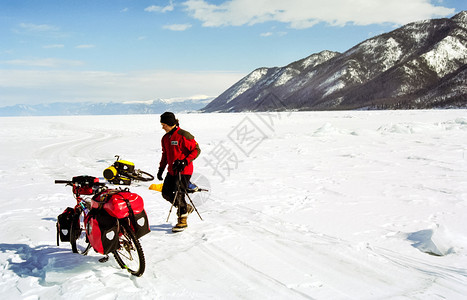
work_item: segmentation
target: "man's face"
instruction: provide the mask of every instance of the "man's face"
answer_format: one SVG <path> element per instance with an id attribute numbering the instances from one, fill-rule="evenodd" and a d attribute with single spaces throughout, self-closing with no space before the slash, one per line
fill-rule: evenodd
<path id="1" fill-rule="evenodd" d="M 170 126 L 164 123 L 161 123 L 162 127 L 163 130 L 167 133 L 171 131 L 175 126 L 174 124 L 174 126 Z"/>

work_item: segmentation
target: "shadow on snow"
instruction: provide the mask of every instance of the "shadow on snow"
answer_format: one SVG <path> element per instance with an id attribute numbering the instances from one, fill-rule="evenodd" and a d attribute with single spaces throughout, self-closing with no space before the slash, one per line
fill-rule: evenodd
<path id="1" fill-rule="evenodd" d="M 41 245 L 34 247 L 24 244 L 10 244 L 0 243 L 0 253 L 9 254 L 7 260 L 7 268 L 15 272 L 18 276 L 23 278 L 28 277 L 38 277 L 40 285 L 46 285 L 46 276 L 47 272 L 65 273 L 89 263 L 94 263 L 97 261 L 95 257 L 85 257 L 71 252 L 71 249 L 65 249 L 56 247 L 52 247 L 49 245 Z M 62 280 L 66 280 L 65 276 Z"/>

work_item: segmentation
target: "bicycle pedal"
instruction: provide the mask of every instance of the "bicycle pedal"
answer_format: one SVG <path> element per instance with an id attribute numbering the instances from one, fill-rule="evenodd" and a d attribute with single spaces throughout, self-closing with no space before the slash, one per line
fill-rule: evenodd
<path id="1" fill-rule="evenodd" d="M 108 255 L 104 257 L 99 259 L 98 261 L 101 263 L 104 263 L 108 261 L 109 260 L 109 256 Z"/>

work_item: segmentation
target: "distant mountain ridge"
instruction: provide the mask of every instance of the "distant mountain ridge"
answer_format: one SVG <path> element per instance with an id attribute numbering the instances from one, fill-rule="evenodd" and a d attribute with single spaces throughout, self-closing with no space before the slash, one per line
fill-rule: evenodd
<path id="1" fill-rule="evenodd" d="M 411 23 L 393 31 L 368 39 L 343 53 L 323 51 L 292 63 L 284 67 L 260 68 L 255 70 L 235 84 L 207 105 L 202 111 L 207 112 L 228 112 L 282 110 L 324 110 L 402 108 L 430 108 L 467 107 L 467 10 L 449 19 L 435 19 Z"/>
<path id="2" fill-rule="evenodd" d="M 182 101 L 169 101 L 160 99 L 156 100 L 140 102 L 133 102 L 117 103 L 113 102 L 105 103 L 75 102 L 76 103 L 60 102 L 47 104 L 27 105 L 17 105 L 4 107 L 0 107 L 0 116 L 47 116 L 70 115 L 114 115 L 137 114 L 159 114 L 167 111 L 171 111 L 177 113 L 197 111 L 202 108 L 214 98 L 206 98 L 204 99 L 190 99 Z"/>

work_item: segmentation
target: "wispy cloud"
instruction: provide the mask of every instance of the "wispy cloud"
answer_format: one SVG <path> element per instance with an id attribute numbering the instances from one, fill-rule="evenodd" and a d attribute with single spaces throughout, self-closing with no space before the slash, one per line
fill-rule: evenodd
<path id="1" fill-rule="evenodd" d="M 96 46 L 92 44 L 81 44 L 83 45 L 78 45 L 74 48 L 81 49 L 86 49 L 95 48 Z"/>
<path id="2" fill-rule="evenodd" d="M 455 9 L 435 5 L 426 0 L 374 0 L 370 1 L 366 0 L 330 0 L 326 1 L 316 0 L 290 0 L 286 1 L 266 0 L 257 1 L 243 0 L 235 0 L 225 1 L 220 4 L 211 4 L 203 0 L 188 0 L 183 3 L 187 11 L 192 17 L 201 21 L 205 27 L 234 26 L 250 25 L 272 21 L 286 23 L 292 28 L 298 29 L 311 27 L 321 22 L 336 26 L 343 26 L 348 24 L 363 25 L 388 23 L 399 24 L 405 24 L 412 21 L 446 16 L 455 12 Z"/>
<path id="3" fill-rule="evenodd" d="M 20 23 L 19 26 L 22 29 L 26 31 L 35 32 L 44 32 L 55 31 L 59 31 L 59 28 L 55 26 L 46 24 L 42 24 L 24 23 Z"/>
<path id="4" fill-rule="evenodd" d="M 46 58 L 42 59 L 35 59 L 25 60 L 21 59 L 9 60 L 1 62 L 0 63 L 1 64 L 9 65 L 13 66 L 30 67 L 41 67 L 48 68 L 71 67 L 84 65 L 82 61 L 74 60 L 68 60 L 52 58 Z"/>
<path id="5" fill-rule="evenodd" d="M 60 27 L 48 24 L 21 23 L 12 29 L 12 32 L 16 34 L 24 35 L 37 36 L 51 38 L 63 38 L 69 36 L 61 31 Z"/>
<path id="6" fill-rule="evenodd" d="M 279 32 L 273 31 L 275 32 L 265 32 L 260 34 L 261 37 L 270 37 L 274 36 L 281 37 L 287 35 L 287 32 L 283 31 L 277 31 Z"/>
<path id="7" fill-rule="evenodd" d="M 202 94 L 216 96 L 246 75 L 242 73 L 213 71 L 198 72 L 172 71 L 146 71 L 123 73 L 96 71 L 81 71 L 59 70 L 48 71 L 42 70 L 0 70 L 0 88 L 5 88 L 2 92 L 3 98 L 8 99 L 12 103 L 21 103 L 28 99 L 33 99 L 38 103 L 47 103 L 57 101 L 112 101 L 116 102 L 178 97 L 187 98 Z"/>
<path id="8" fill-rule="evenodd" d="M 173 24 L 169 25 L 162 26 L 164 27 L 162 28 L 166 29 L 174 31 L 184 31 L 192 27 L 192 25 L 190 24 Z"/>
<path id="9" fill-rule="evenodd" d="M 147 6 L 144 10 L 148 12 L 159 12 L 164 13 L 175 10 L 174 9 L 174 5 L 172 0 L 171 0 L 169 4 L 166 6 L 160 6 L 152 5 L 148 7 Z"/>
<path id="10" fill-rule="evenodd" d="M 50 45 L 45 45 L 41 48 L 48 49 L 59 48 L 63 48 L 66 46 L 62 44 L 52 44 Z"/>

